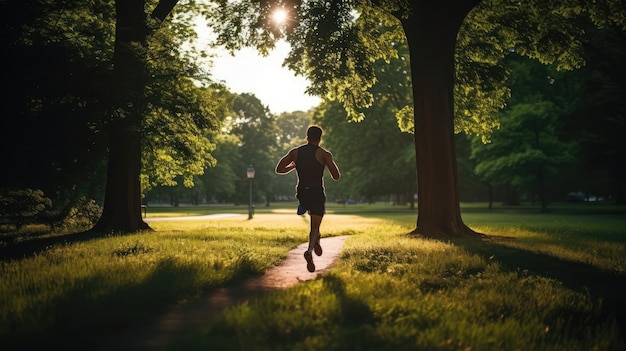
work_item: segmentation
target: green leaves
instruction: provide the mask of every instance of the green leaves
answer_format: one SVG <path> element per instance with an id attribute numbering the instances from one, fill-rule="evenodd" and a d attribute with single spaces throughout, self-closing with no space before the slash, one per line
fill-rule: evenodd
<path id="1" fill-rule="evenodd" d="M 162 96 L 168 98 L 161 101 L 163 106 L 153 106 L 153 112 L 144 118 L 144 149 L 142 161 L 144 173 L 142 187 L 144 191 L 156 185 L 162 185 L 173 186 L 177 184 L 176 176 L 181 175 L 186 188 L 194 185 L 193 177 L 204 173 L 205 168 L 215 166 L 216 159 L 210 154 L 215 148 L 214 138 L 216 130 L 225 116 L 216 106 L 226 105 L 227 101 L 223 97 L 219 87 L 199 88 L 186 78 L 181 78 L 161 87 L 161 92 L 170 92 L 174 94 Z M 167 85 L 173 90 L 165 90 Z"/>

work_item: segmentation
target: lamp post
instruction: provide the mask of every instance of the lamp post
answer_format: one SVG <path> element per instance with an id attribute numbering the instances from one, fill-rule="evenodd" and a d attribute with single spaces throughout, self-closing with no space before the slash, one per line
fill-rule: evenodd
<path id="1" fill-rule="evenodd" d="M 255 169 L 250 165 L 248 168 L 246 173 L 249 180 L 249 206 L 248 219 L 252 219 L 253 217 L 252 193 L 252 181 L 255 176 Z"/>

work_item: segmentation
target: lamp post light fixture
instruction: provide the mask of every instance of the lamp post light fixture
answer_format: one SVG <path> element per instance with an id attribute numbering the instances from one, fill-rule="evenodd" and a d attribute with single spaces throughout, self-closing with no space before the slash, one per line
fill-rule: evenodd
<path id="1" fill-rule="evenodd" d="M 253 218 L 253 214 L 252 195 L 252 180 L 254 179 L 255 175 L 255 169 L 250 165 L 247 169 L 246 175 L 249 180 L 249 204 L 248 219 L 252 219 Z"/>

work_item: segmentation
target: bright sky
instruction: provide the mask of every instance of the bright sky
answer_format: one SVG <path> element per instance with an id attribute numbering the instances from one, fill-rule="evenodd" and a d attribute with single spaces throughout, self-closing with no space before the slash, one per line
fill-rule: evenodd
<path id="1" fill-rule="evenodd" d="M 236 53 L 234 57 L 225 52 L 214 59 L 211 74 L 214 80 L 221 81 L 235 93 L 251 93 L 261 100 L 262 104 L 269 107 L 271 113 L 292 112 L 297 110 L 306 111 L 322 102 L 319 98 L 305 93 L 308 83 L 306 79 L 296 75 L 281 64 L 289 51 L 289 45 L 284 42 L 279 42 L 274 50 L 266 57 L 259 55 L 255 49 L 244 49 Z"/>
<path id="2" fill-rule="evenodd" d="M 214 81 L 222 81 L 233 93 L 250 93 L 255 95 L 272 113 L 279 114 L 283 112 L 306 111 L 318 105 L 321 101 L 318 97 L 307 95 L 305 91 L 309 82 L 301 76 L 296 76 L 293 72 L 281 66 L 290 49 L 289 44 L 280 40 L 266 58 L 257 53 L 256 49 L 246 48 L 239 51 L 233 56 L 224 50 L 213 53 L 218 55 L 212 59 L 213 64 L 209 71 Z M 212 34 L 202 19 L 198 16 L 196 28 L 199 37 L 197 42 L 202 45 L 211 41 Z M 283 11 L 274 11 L 274 20 L 279 23 L 285 20 L 287 13 Z"/>

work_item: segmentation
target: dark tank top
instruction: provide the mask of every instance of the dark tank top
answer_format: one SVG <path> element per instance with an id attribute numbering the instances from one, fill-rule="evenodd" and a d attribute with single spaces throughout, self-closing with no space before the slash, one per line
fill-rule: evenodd
<path id="1" fill-rule="evenodd" d="M 308 187 L 318 187 L 323 188 L 323 177 L 324 165 L 320 164 L 315 157 L 316 152 L 319 146 L 310 144 L 306 144 L 299 147 L 297 155 L 296 168 L 298 179 L 297 188 Z"/>

